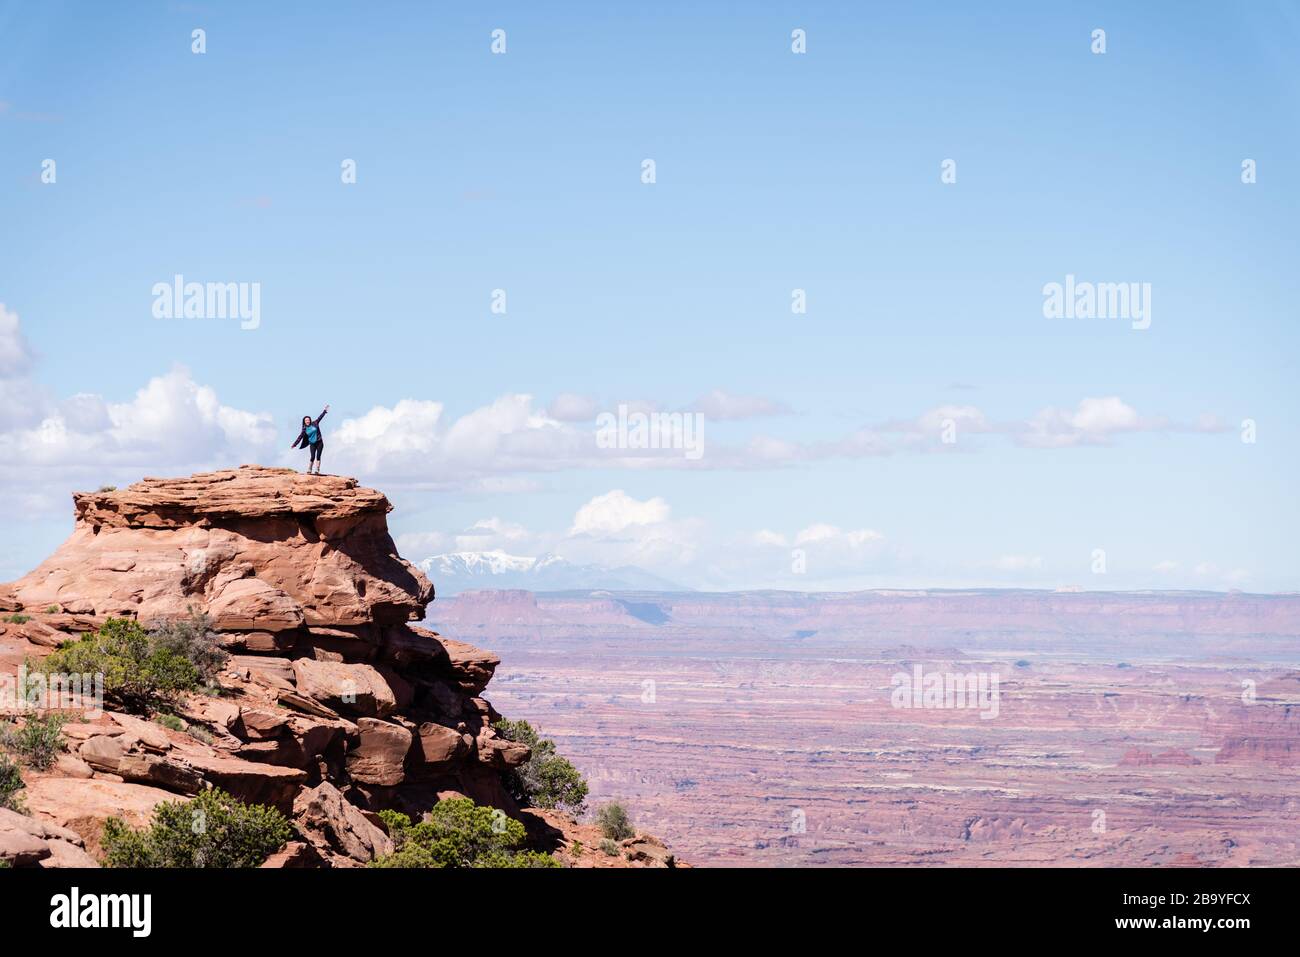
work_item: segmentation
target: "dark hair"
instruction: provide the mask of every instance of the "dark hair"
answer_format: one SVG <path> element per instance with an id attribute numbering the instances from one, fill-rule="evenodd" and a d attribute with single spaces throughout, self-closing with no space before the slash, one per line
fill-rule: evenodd
<path id="1" fill-rule="evenodd" d="M 312 420 L 310 415 L 305 415 L 303 418 L 304 425 L 311 423 Z"/>

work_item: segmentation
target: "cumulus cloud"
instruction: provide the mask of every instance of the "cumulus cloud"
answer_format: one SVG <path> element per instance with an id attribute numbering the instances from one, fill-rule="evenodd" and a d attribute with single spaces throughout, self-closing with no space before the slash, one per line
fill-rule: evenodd
<path id="1" fill-rule="evenodd" d="M 671 509 L 661 497 L 638 502 L 619 488 L 592 499 L 578 510 L 569 531 L 570 536 L 585 535 L 598 537 L 618 534 L 632 526 L 646 526 L 665 522 L 670 518 Z"/>
<path id="2" fill-rule="evenodd" d="M 1170 426 L 1168 419 L 1143 417 L 1118 397 L 1084 398 L 1073 411 L 1047 406 L 1026 423 L 1019 436 L 1021 445 L 1038 448 L 1058 448 L 1082 445 L 1108 444 L 1114 435 L 1127 432 L 1153 432 L 1169 430 Z"/>
<path id="3" fill-rule="evenodd" d="M 221 404 L 214 390 L 195 383 L 187 369 L 179 367 L 152 379 L 129 402 L 111 403 L 99 396 L 80 394 L 48 410 L 43 419 L 31 426 L 0 433 L 0 460 L 21 464 L 31 478 L 31 469 L 144 467 L 152 471 L 167 467 L 229 464 L 254 459 L 275 446 L 276 431 L 269 414 L 248 412 Z"/>

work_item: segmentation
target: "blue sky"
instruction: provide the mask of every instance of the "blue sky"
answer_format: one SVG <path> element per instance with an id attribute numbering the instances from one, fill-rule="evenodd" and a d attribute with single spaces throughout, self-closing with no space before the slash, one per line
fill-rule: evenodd
<path id="1" fill-rule="evenodd" d="M 70 490 L 249 461 L 304 466 L 288 449 L 298 417 L 328 403 L 326 465 L 389 491 L 395 532 L 409 558 L 467 547 L 640 565 L 692 587 L 1002 586 L 1294 590 L 1300 582 L 1295 555 L 1297 215 L 1300 210 L 1300 6 L 1259 4 L 1107 4 L 605 4 L 0 4 L 0 512 L 0 579 L 21 575 L 68 533 Z M 704 415 L 705 456 L 601 454 L 592 441 L 594 415 L 623 403 Z M 156 320 L 151 288 L 178 273 L 193 281 L 260 283 L 260 328 L 246 331 L 226 319 Z M 1042 288 L 1071 274 L 1088 281 L 1151 283 L 1151 328 L 1115 319 L 1045 319 Z M 807 313 L 791 313 L 791 290 L 806 289 Z M 807 31 L 807 54 L 791 53 L 793 29 Z M 357 183 L 341 183 L 342 160 L 356 160 Z M 492 30 L 506 31 L 506 54 L 490 52 Z M 490 311 L 493 289 L 506 290 L 506 314 Z M 945 418 L 958 424 L 955 444 L 938 439 Z M 940 182 L 943 160 L 957 161 L 957 182 Z M 1258 182 L 1241 183 L 1246 158 L 1257 161 Z M 193 29 L 206 30 L 206 53 L 191 52 Z M 1257 422 L 1257 442 L 1240 441 L 1245 418 Z M 1096 28 L 1106 30 L 1106 53 L 1089 50 Z M 41 182 L 43 160 L 56 160 L 56 182 Z M 644 159 L 656 161 L 656 182 L 641 182 Z"/>

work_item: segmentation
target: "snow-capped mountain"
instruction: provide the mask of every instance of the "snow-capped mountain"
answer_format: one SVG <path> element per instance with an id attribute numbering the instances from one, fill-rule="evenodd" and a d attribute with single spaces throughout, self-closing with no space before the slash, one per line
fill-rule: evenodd
<path id="1" fill-rule="evenodd" d="M 473 589 L 525 589 L 531 591 L 567 591 L 571 590 L 686 591 L 690 590 L 635 566 L 607 567 L 592 565 L 577 565 L 557 555 L 549 554 L 538 557 L 515 556 L 499 550 L 478 552 L 457 552 L 433 556 L 414 563 L 433 580 L 438 595 L 450 595 Z"/>

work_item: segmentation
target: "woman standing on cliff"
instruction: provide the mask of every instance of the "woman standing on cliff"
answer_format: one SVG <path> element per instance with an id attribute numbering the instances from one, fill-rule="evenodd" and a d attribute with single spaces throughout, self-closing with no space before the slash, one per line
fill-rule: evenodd
<path id="1" fill-rule="evenodd" d="M 320 474 L 321 457 L 324 445 L 322 434 L 319 427 L 321 421 L 329 409 L 328 403 L 322 412 L 314 420 L 309 416 L 304 416 L 302 422 L 302 429 L 299 436 L 291 446 L 293 450 L 300 446 L 310 451 L 310 459 L 307 474 Z"/>

